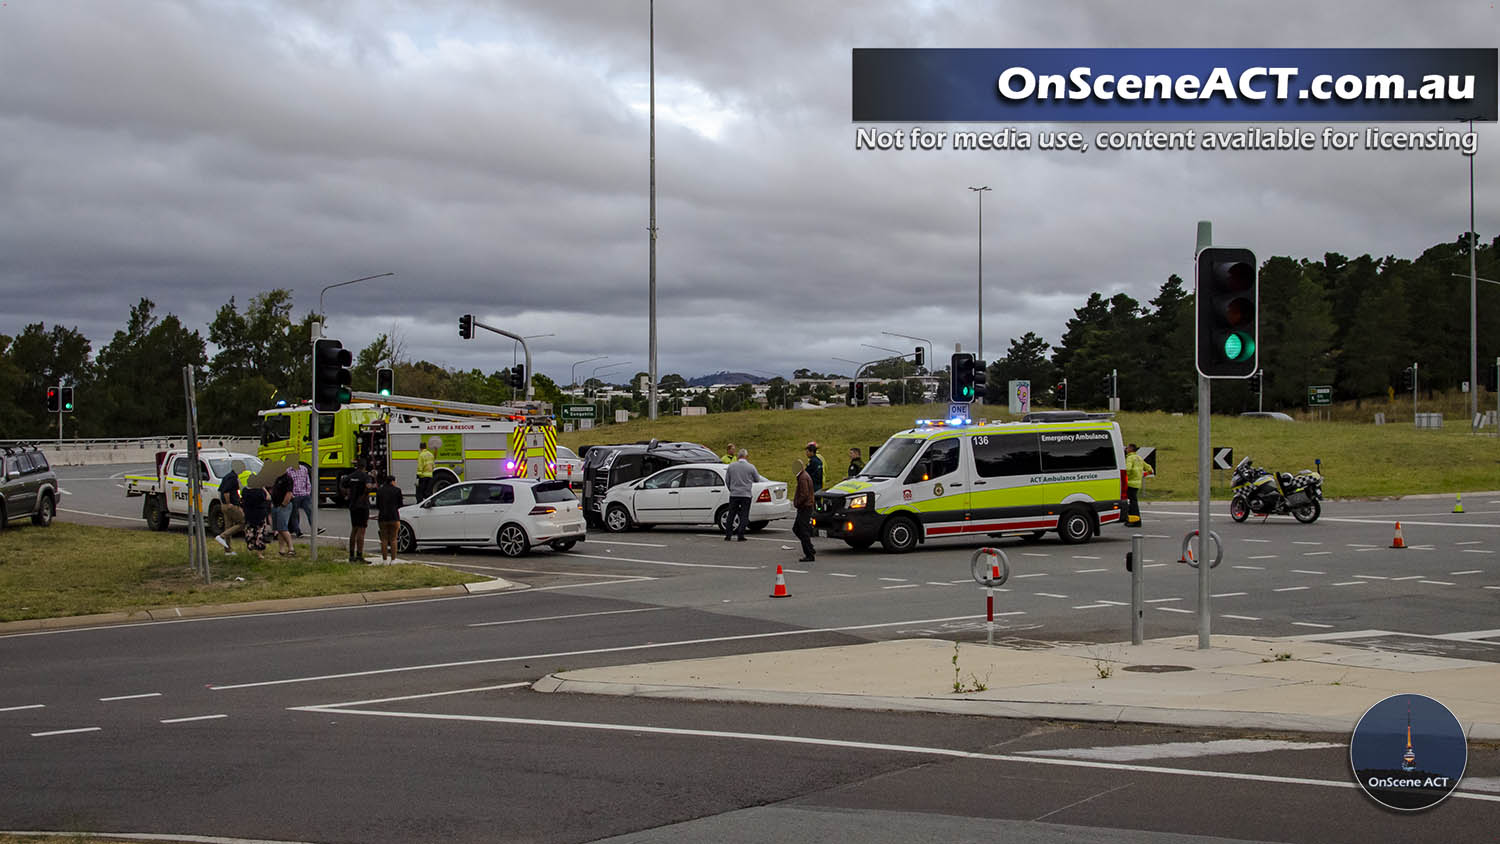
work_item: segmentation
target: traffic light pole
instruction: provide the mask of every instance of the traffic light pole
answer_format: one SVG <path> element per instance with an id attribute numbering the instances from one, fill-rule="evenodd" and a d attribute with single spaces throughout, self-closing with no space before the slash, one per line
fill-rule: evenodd
<path id="1" fill-rule="evenodd" d="M 1210 518 L 1209 502 L 1211 469 L 1210 441 L 1211 437 L 1211 380 L 1199 373 L 1198 378 L 1198 504 L 1199 508 L 1198 517 L 1198 647 L 1205 650 L 1210 648 L 1211 629 L 1209 564 Z M 1212 225 L 1210 221 L 1199 221 L 1197 225 L 1197 246 L 1195 254 L 1212 245 Z M 1198 290 L 1196 295 L 1203 296 L 1207 291 Z"/>
<path id="2" fill-rule="evenodd" d="M 526 379 L 526 392 L 525 397 L 529 402 L 533 397 L 533 373 L 531 353 L 524 337 L 520 335 L 482 323 L 475 319 L 473 325 L 515 340 L 519 343 L 524 353 L 527 378 Z M 652 391 L 654 395 L 655 387 L 653 383 Z"/>
<path id="3" fill-rule="evenodd" d="M 316 563 L 319 531 L 319 518 L 321 494 L 319 450 L 319 439 L 320 417 L 315 404 L 309 404 L 309 438 L 311 442 L 311 496 L 309 516 L 310 542 L 310 560 Z M 317 342 L 322 336 L 322 322 L 313 322 L 310 328 L 312 352 L 310 396 L 317 397 L 317 358 L 316 354 Z"/>

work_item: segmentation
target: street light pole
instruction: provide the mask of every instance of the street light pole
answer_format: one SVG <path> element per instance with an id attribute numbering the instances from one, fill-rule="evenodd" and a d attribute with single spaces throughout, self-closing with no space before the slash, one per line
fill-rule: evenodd
<path id="1" fill-rule="evenodd" d="M 1478 149 L 1474 146 L 1475 152 L 1469 155 L 1470 230 L 1469 234 L 1470 246 L 1470 327 L 1471 331 L 1470 378 L 1471 420 L 1477 415 L 1478 380 L 1477 355 L 1477 281 L 1474 186 L 1474 159 Z M 1469 120 L 1469 133 L 1473 134 L 1473 119 Z"/>
<path id="2" fill-rule="evenodd" d="M 318 515 L 320 507 L 321 489 L 319 450 L 320 428 L 320 418 L 315 401 L 309 407 L 309 430 L 311 470 L 311 506 L 309 515 L 310 561 L 317 562 Z M 324 308 L 324 297 L 328 290 L 378 278 L 393 276 L 393 271 L 324 286 L 320 292 L 318 320 L 311 326 L 312 362 L 310 378 L 312 383 L 312 395 L 316 398 L 316 343 L 322 336 L 322 329 L 327 320 Z"/>
<path id="3" fill-rule="evenodd" d="M 658 417 L 657 295 L 656 286 L 656 244 L 658 233 L 656 219 L 655 103 L 654 68 L 654 0 L 650 1 L 649 23 L 650 127 L 650 200 L 649 243 L 650 247 L 649 270 L 649 357 L 648 366 L 650 383 L 648 397 L 649 419 L 655 421 Z"/>
<path id="4" fill-rule="evenodd" d="M 899 337 L 924 343 L 927 347 L 927 352 L 926 357 L 927 363 L 926 368 L 930 374 L 933 370 L 934 360 L 932 354 L 932 348 L 930 340 L 923 338 L 886 331 L 882 331 L 882 334 Z M 925 386 L 924 389 L 924 404 L 926 402 Z"/>
<path id="5" fill-rule="evenodd" d="M 546 334 L 529 335 L 525 335 L 523 339 L 534 339 L 544 337 L 550 337 L 555 336 L 555 333 L 544 333 Z M 517 362 L 517 356 L 519 351 L 520 345 L 519 341 L 513 344 L 513 367 Z"/>
<path id="6" fill-rule="evenodd" d="M 608 355 L 598 356 L 574 362 L 571 369 L 570 382 L 570 386 L 579 386 L 576 377 L 576 370 L 578 365 L 608 358 Z"/>
<path id="7" fill-rule="evenodd" d="M 890 352 L 897 356 L 898 359 L 903 359 L 906 355 L 912 353 L 904 353 L 898 350 L 885 347 L 878 346 L 871 344 L 861 344 L 862 346 L 874 349 Z M 905 391 L 905 377 L 900 377 L 899 382 L 902 390 L 901 395 L 902 402 L 904 405 Z"/>
<path id="8" fill-rule="evenodd" d="M 968 189 L 977 193 L 979 198 L 978 209 L 979 238 L 978 247 L 978 338 L 976 360 L 983 360 L 983 339 L 982 322 L 983 304 L 982 267 L 983 245 L 982 204 L 983 193 L 992 190 L 987 186 L 972 187 Z"/>

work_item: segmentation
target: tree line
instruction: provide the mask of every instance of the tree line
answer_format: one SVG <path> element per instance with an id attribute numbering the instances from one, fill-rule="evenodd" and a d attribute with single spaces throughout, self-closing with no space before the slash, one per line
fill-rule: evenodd
<path id="1" fill-rule="evenodd" d="M 183 368 L 193 367 L 198 390 L 200 431 L 217 434 L 254 434 L 258 412 L 284 400 L 295 405 L 309 394 L 312 312 L 294 318 L 292 292 L 275 288 L 239 304 L 234 297 L 218 309 L 205 334 L 143 297 L 130 308 L 123 327 L 100 349 L 75 328 L 33 322 L 14 337 L 0 334 L 0 439 L 55 437 L 57 418 L 45 409 L 45 389 L 62 383 L 75 386 L 77 410 L 63 417 L 67 437 L 133 437 L 184 429 Z M 1302 408 L 1309 385 L 1333 385 L 1336 400 L 1384 399 L 1400 388 L 1402 370 L 1416 360 L 1423 392 L 1455 390 L 1469 377 L 1469 240 L 1466 234 L 1427 249 L 1415 259 L 1327 254 L 1319 261 L 1272 256 L 1260 266 L 1259 360 L 1265 376 L 1265 409 Z M 1126 410 L 1189 411 L 1195 406 L 1194 297 L 1184 280 L 1172 274 L 1145 305 L 1128 295 L 1092 293 L 1067 322 L 1055 347 L 1031 330 L 1011 340 L 1006 354 L 988 366 L 990 401 L 1002 402 L 1008 380 L 1029 379 L 1036 403 L 1062 404 L 1053 388 L 1066 377 L 1069 406 L 1104 407 L 1112 371 Z M 408 357 L 395 327 L 355 352 L 354 389 L 373 392 L 376 368 L 391 365 L 401 394 L 493 404 L 512 400 L 505 371 L 460 370 Z M 661 378 L 664 414 L 683 403 L 721 412 L 755 406 L 749 385 L 695 395 L 675 372 Z M 920 403 L 919 369 L 895 357 L 872 366 L 864 377 L 894 402 Z M 1481 374 L 1500 352 L 1500 285 L 1480 282 L 1477 315 Z M 766 397 L 769 407 L 783 407 L 804 395 L 824 401 L 841 400 L 826 384 L 799 391 L 786 379 L 774 378 Z M 1216 412 L 1255 409 L 1258 398 L 1244 382 L 1220 382 L 1213 391 Z M 1477 247 L 1478 276 L 1500 280 L 1500 237 Z M 639 373 L 629 381 L 630 394 L 612 398 L 608 409 L 644 410 Z M 560 387 L 544 374 L 533 374 L 534 396 L 555 405 L 565 401 Z M 947 400 L 947 378 L 942 377 L 937 400 Z M 797 378 L 819 374 L 798 369 Z"/>

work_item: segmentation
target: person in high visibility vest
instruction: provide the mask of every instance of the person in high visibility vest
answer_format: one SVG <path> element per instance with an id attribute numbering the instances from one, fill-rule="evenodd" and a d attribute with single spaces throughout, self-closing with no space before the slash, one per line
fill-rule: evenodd
<path id="1" fill-rule="evenodd" d="M 1144 478 L 1155 474 L 1151 468 L 1139 454 L 1137 444 L 1131 443 L 1124 448 L 1126 454 L 1125 463 L 1128 501 L 1127 526 L 1138 526 L 1142 524 L 1139 505 L 1140 490 Z"/>
<path id="2" fill-rule="evenodd" d="M 423 501 L 431 494 L 436 458 L 433 450 L 435 441 L 429 440 L 423 447 L 418 455 L 416 472 L 417 480 L 417 502 Z"/>

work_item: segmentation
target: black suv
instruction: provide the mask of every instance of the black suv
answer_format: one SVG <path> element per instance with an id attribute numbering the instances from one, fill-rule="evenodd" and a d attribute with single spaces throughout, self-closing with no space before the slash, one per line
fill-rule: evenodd
<path id="1" fill-rule="evenodd" d="M 7 447 L 0 451 L 0 530 L 4 529 L 10 520 L 30 517 L 34 525 L 49 526 L 55 516 L 60 486 L 57 478 L 41 450 L 32 446 Z"/>
<path id="2" fill-rule="evenodd" d="M 586 521 L 593 526 L 602 526 L 602 506 L 605 495 L 612 486 L 645 477 L 669 466 L 690 463 L 719 462 L 719 455 L 702 445 L 688 442 L 662 442 L 651 440 L 625 444 L 586 446 L 579 451 L 584 463 L 582 502 Z"/>

